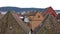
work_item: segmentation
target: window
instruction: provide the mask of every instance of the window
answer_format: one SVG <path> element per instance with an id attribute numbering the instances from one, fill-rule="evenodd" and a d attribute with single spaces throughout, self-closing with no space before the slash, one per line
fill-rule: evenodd
<path id="1" fill-rule="evenodd" d="M 40 16 L 37 17 L 40 18 Z"/>

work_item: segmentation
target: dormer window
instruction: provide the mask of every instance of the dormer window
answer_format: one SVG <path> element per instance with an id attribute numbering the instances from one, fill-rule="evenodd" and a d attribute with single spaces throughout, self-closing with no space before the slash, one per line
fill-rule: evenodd
<path id="1" fill-rule="evenodd" d="M 40 18 L 40 16 L 37 17 Z"/>

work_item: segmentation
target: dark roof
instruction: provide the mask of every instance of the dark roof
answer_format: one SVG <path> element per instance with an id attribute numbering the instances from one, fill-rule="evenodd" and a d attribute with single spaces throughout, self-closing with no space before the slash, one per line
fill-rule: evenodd
<path id="1" fill-rule="evenodd" d="M 48 20 L 52 23 L 54 22 L 56 24 L 57 23 L 57 20 L 52 15 L 47 15 L 44 20 L 42 21 L 42 24 L 39 25 L 39 26 L 35 29 L 35 31 L 33 32 L 33 34 L 36 34 L 47 23 L 46 20 Z M 50 19 L 52 19 L 53 18 L 53 20 L 50 21 Z M 51 22 L 51 21 L 53 21 L 53 22 Z M 55 21 L 55 22 L 54 22 Z M 48 23 L 49 23 L 49 22 Z"/>
<path id="2" fill-rule="evenodd" d="M 8 11 L 7 14 L 5 14 L 2 19 L 2 21 L 4 17 L 7 16 L 8 16 L 8 14 L 13 15 L 10 17 L 14 17 L 14 18 L 17 22 L 25 31 L 29 32 L 30 30 L 30 28 L 20 19 L 16 13 L 12 11 Z"/>
<path id="3" fill-rule="evenodd" d="M 37 27 L 33 33 L 34 34 L 40 30 L 40 28 L 46 23 L 44 23 L 46 19 L 47 19 L 49 15 L 48 14 L 42 22 L 42 24 L 41 24 Z"/>
<path id="4" fill-rule="evenodd" d="M 4 15 L 5 14 L 0 14 L 0 20 Z"/>

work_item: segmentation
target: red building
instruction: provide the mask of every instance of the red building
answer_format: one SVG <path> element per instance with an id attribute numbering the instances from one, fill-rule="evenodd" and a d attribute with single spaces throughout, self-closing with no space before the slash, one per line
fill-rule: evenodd
<path id="1" fill-rule="evenodd" d="M 54 11 L 52 7 L 49 7 L 45 10 L 44 15 L 52 14 L 55 18 L 57 15 L 55 11 Z"/>

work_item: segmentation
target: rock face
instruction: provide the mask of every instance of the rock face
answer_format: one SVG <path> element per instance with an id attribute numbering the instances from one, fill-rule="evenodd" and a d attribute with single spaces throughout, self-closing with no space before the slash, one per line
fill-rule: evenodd
<path id="1" fill-rule="evenodd" d="M 21 20 L 19 20 L 16 14 L 11 12 L 9 12 L 5 15 L 4 16 L 1 20 L 2 25 L 1 26 L 1 30 L 0 34 L 28 34 L 30 30 L 29 29 Z"/>
<path id="2" fill-rule="evenodd" d="M 42 25 L 37 28 L 36 29 L 33 33 L 34 34 L 58 34 L 57 27 L 58 25 L 59 27 L 59 23 L 56 22 L 58 21 L 54 18 L 55 17 L 51 15 L 47 15 L 43 22 L 42 21 Z M 59 34 L 60 34 L 60 33 L 59 32 Z"/>

